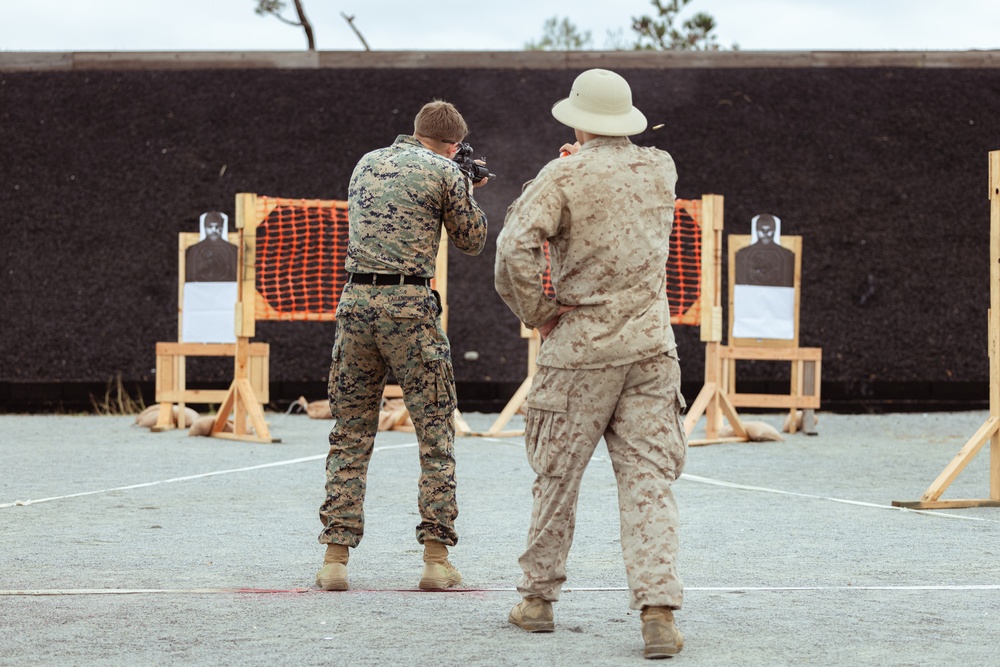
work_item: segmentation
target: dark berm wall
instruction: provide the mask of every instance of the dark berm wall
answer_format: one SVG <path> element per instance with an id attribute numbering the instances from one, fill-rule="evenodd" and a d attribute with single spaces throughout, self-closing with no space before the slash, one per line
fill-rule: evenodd
<path id="1" fill-rule="evenodd" d="M 679 167 L 679 197 L 724 194 L 726 232 L 746 234 L 754 214 L 769 212 L 783 219 L 783 232 L 804 237 L 801 344 L 823 347 L 823 395 L 826 409 L 886 409 L 983 406 L 989 379 L 986 341 L 989 276 L 988 152 L 1000 148 L 1000 74 L 992 51 L 976 59 L 849 55 L 820 61 L 797 54 L 680 57 L 593 55 L 575 60 L 520 54 L 452 54 L 421 60 L 405 53 L 366 63 L 358 56 L 289 62 L 263 54 L 191 63 L 169 53 L 130 59 L 0 56 L 0 410 L 83 408 L 117 376 L 151 400 L 155 342 L 177 340 L 177 233 L 196 230 L 199 213 L 218 208 L 231 214 L 238 191 L 285 197 L 343 199 L 353 165 L 362 154 L 412 130 L 414 112 L 432 97 L 455 102 L 473 129 L 469 140 L 499 177 L 477 194 L 490 219 L 490 243 L 479 258 L 451 252 L 449 285 L 454 362 L 463 409 L 498 410 L 524 377 L 527 350 L 516 321 L 491 288 L 495 243 L 507 205 L 570 135 L 548 112 L 581 70 L 595 65 L 616 69 L 631 82 L 636 104 L 660 130 L 648 130 L 633 141 L 669 150 Z M 261 323 L 256 339 L 271 343 L 272 406 L 280 410 L 300 394 L 322 398 L 333 324 Z M 704 352 L 696 329 L 677 328 L 688 397 L 700 388 Z M 764 388 L 787 376 L 778 364 L 741 367 L 741 377 Z M 188 374 L 225 385 L 232 369 L 208 365 Z"/>

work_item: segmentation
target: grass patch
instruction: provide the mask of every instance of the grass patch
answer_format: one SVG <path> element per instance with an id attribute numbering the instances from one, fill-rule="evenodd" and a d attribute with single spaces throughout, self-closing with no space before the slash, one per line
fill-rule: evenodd
<path id="1" fill-rule="evenodd" d="M 102 400 L 90 394 L 91 404 L 95 412 L 99 415 L 109 416 L 136 415 L 143 411 L 146 407 L 142 398 L 141 393 L 137 386 L 136 391 L 138 398 L 134 398 L 129 394 L 124 386 L 120 371 L 113 380 L 109 380 Z"/>

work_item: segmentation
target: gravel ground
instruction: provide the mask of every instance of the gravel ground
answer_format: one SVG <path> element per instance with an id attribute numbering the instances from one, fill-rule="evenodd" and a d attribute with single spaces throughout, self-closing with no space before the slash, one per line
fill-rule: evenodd
<path id="1" fill-rule="evenodd" d="M 447 594 L 414 592 L 422 564 L 414 537 L 417 458 L 412 434 L 380 433 L 370 472 L 366 538 L 351 556 L 349 593 L 325 593 L 312 588 L 323 550 L 316 542 L 328 423 L 299 415 L 268 414 L 272 433 L 281 443 L 257 444 L 189 437 L 183 432 L 154 433 L 133 426 L 130 417 L 0 415 L 0 665 L 268 664 L 309 665 L 333 664 L 594 665 L 642 664 L 638 614 L 629 610 L 620 553 L 614 480 L 606 450 L 600 446 L 585 479 L 566 592 L 556 607 L 556 633 L 532 636 L 507 624 L 530 507 L 531 474 L 520 439 L 459 438 L 457 445 L 461 544 L 451 552 L 468 588 Z M 783 442 L 728 444 L 691 448 L 685 473 L 675 486 L 682 515 L 680 568 L 687 587 L 684 609 L 676 615 L 688 642 L 674 663 L 690 665 L 995 665 L 1000 636 L 1000 508 L 918 512 L 891 508 L 891 500 L 916 500 L 988 416 L 984 411 L 895 415 L 819 415 L 819 436 L 789 435 Z M 987 498 L 989 494 L 988 447 L 962 472 L 943 497 Z M 466 414 L 474 428 L 486 428 L 495 415 Z M 780 426 L 780 414 L 751 417 Z"/>

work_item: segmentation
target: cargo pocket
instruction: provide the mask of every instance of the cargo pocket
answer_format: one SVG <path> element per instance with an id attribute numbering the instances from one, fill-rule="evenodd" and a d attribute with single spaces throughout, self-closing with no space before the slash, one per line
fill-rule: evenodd
<path id="1" fill-rule="evenodd" d="M 422 372 L 425 383 L 422 391 L 426 414 L 434 415 L 450 414 L 457 408 L 457 401 L 450 352 L 447 342 L 439 341 L 422 346 L 421 354 L 423 366 Z"/>
<path id="2" fill-rule="evenodd" d="M 331 354 L 331 362 L 328 380 L 328 400 L 331 412 L 335 417 L 338 413 L 338 398 L 343 395 L 343 391 L 338 388 L 338 381 L 341 376 L 341 372 L 343 344 L 343 333 L 337 332 Z"/>
<path id="3" fill-rule="evenodd" d="M 559 380 L 558 371 L 552 372 L 545 369 L 539 369 L 527 398 L 527 413 L 525 431 L 525 446 L 529 464 L 536 474 L 546 476 L 562 476 L 567 469 L 568 461 L 564 450 L 569 446 L 568 421 L 568 391 Z"/>

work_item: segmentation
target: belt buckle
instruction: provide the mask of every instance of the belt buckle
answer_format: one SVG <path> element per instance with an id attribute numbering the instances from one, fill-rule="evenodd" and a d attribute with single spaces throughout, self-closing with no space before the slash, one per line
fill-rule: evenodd
<path id="1" fill-rule="evenodd" d="M 378 273 L 372 273 L 371 276 L 371 285 L 376 287 L 377 283 Z"/>

